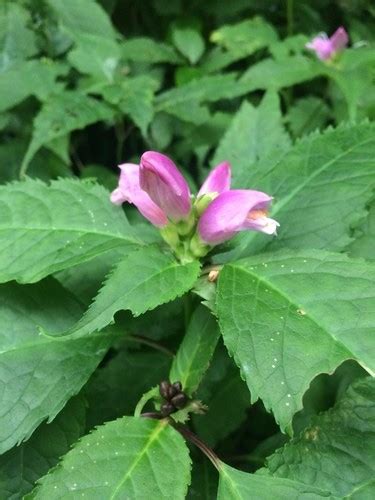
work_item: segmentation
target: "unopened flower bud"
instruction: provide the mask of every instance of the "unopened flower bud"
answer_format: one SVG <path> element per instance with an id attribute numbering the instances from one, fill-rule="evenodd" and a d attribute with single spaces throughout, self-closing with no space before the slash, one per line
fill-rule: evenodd
<path id="1" fill-rule="evenodd" d="M 184 408 L 186 406 L 187 400 L 188 399 L 185 393 L 181 392 L 177 394 L 171 399 L 171 403 L 173 404 L 175 408 L 180 409 Z"/>

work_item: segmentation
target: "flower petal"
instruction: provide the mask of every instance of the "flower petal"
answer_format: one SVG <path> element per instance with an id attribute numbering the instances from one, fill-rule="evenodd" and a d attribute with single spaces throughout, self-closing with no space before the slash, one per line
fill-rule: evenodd
<path id="1" fill-rule="evenodd" d="M 164 212 L 170 219 L 177 221 L 187 218 L 191 209 L 191 200 L 189 187 L 186 181 L 173 162 L 168 157 L 157 152 L 149 151 L 142 155 L 140 166 L 140 185 L 143 190 L 147 192 L 150 197 Z"/>
<path id="2" fill-rule="evenodd" d="M 306 47 L 314 51 L 319 59 L 324 60 L 329 59 L 332 55 L 334 51 L 331 40 L 324 35 L 320 35 L 312 39 L 312 41 L 306 44 Z"/>
<path id="3" fill-rule="evenodd" d="M 234 236 L 237 232 L 247 229 L 262 230 L 258 224 L 251 225 L 248 219 L 249 213 L 254 210 L 261 211 L 265 211 L 273 198 L 262 192 L 250 190 L 231 190 L 222 193 L 209 205 L 201 217 L 198 224 L 198 233 L 201 239 L 206 243 L 211 245 L 215 245 L 227 240 Z"/>
<path id="4" fill-rule="evenodd" d="M 342 50 L 348 44 L 349 40 L 349 39 L 348 35 L 346 31 L 343 27 L 339 27 L 335 32 L 330 38 L 330 40 L 332 47 L 335 52 Z"/>
<path id="5" fill-rule="evenodd" d="M 113 203 L 120 204 L 126 201 L 135 205 L 143 216 L 153 224 L 159 227 L 165 226 L 168 222 L 167 218 L 163 211 L 154 203 L 146 192 L 141 189 L 139 180 L 140 176 L 140 169 L 139 165 L 129 163 L 118 166 L 121 170 L 118 188 L 115 189 L 111 194 L 111 200 Z"/>
<path id="6" fill-rule="evenodd" d="M 231 176 L 231 168 L 230 163 L 225 161 L 216 166 L 209 174 L 200 189 L 197 196 L 199 197 L 205 194 L 210 194 L 215 193 L 219 194 L 226 191 L 230 190 Z"/>

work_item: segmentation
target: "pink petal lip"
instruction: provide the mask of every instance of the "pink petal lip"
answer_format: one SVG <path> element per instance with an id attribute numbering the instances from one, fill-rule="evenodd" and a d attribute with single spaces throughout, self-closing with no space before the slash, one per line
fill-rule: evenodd
<path id="1" fill-rule="evenodd" d="M 306 44 L 306 47 L 314 51 L 319 59 L 324 60 L 330 59 L 335 53 L 343 49 L 348 44 L 349 40 L 348 35 L 346 31 L 343 27 L 339 27 L 329 39 L 326 34 L 322 34 L 315 37 L 310 42 Z"/>
<path id="2" fill-rule="evenodd" d="M 128 163 L 119 165 L 120 170 L 121 170 L 118 187 L 111 193 L 111 201 L 116 204 L 121 204 L 124 202 L 128 202 L 135 205 L 143 216 L 156 226 L 161 227 L 165 226 L 169 222 L 164 212 L 154 203 L 146 192 L 141 189 L 139 181 L 140 175 L 140 169 L 139 165 Z"/>
<path id="3" fill-rule="evenodd" d="M 163 211 L 169 218 L 176 222 L 183 219 L 187 218 L 191 210 L 191 199 L 189 186 L 184 178 L 177 168 L 173 161 L 166 156 L 160 153 L 152 151 L 148 151 L 142 155 L 140 165 L 140 185 L 143 190 L 147 192 L 150 197 Z"/>
<path id="4" fill-rule="evenodd" d="M 274 234 L 277 225 L 276 221 L 267 218 L 265 213 L 272 199 L 273 198 L 262 192 L 251 190 L 230 190 L 222 193 L 211 202 L 201 217 L 198 224 L 198 233 L 203 242 L 212 245 L 216 245 L 225 241 L 233 237 L 237 232 L 248 229 L 256 230 L 270 234 L 270 227 L 272 226 Z"/>
<path id="5" fill-rule="evenodd" d="M 209 174 L 199 190 L 197 197 L 207 194 L 217 193 L 218 194 L 229 190 L 231 182 L 231 167 L 229 162 L 224 161 L 216 166 Z"/>

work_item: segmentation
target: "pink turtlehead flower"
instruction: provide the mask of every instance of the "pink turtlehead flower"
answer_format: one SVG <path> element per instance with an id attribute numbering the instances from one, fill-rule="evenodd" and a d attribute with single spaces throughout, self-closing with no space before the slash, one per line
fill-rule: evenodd
<path id="1" fill-rule="evenodd" d="M 319 59 L 323 60 L 327 60 L 332 58 L 336 53 L 345 48 L 348 43 L 349 39 L 348 35 L 346 31 L 343 27 L 339 27 L 335 32 L 330 38 L 325 34 L 318 35 L 312 39 L 312 41 L 306 44 L 306 48 L 308 48 L 314 51 Z"/>
<path id="2" fill-rule="evenodd" d="M 139 165 L 128 163 L 126 164 L 118 165 L 121 170 L 118 187 L 112 192 L 110 198 L 112 202 L 119 205 L 125 202 L 131 203 L 135 205 L 143 216 L 156 226 L 161 227 L 165 226 L 168 222 L 166 215 L 161 208 L 154 203 L 150 197 L 140 186 L 140 169 Z"/>
<path id="3" fill-rule="evenodd" d="M 198 233 L 202 241 L 209 245 L 216 245 L 225 241 L 233 237 L 237 232 L 245 230 L 253 230 L 262 232 L 268 234 L 276 234 L 276 230 L 279 225 L 276 221 L 267 217 L 267 210 L 272 199 L 273 198 L 262 192 L 250 190 L 230 190 L 222 193 L 212 201 L 202 215 L 198 223 Z"/>
<path id="4" fill-rule="evenodd" d="M 156 205 L 161 208 L 168 218 L 175 222 L 186 219 L 189 215 L 191 210 L 191 197 L 189 187 L 183 176 L 177 168 L 173 161 L 166 156 L 157 152 L 149 151 L 142 154 L 140 165 L 140 185 L 143 190 L 147 192 Z"/>
<path id="5" fill-rule="evenodd" d="M 206 194 L 219 194 L 230 189 L 231 177 L 231 168 L 229 162 L 222 162 L 213 169 L 207 177 L 200 189 L 196 197 L 202 196 Z"/>

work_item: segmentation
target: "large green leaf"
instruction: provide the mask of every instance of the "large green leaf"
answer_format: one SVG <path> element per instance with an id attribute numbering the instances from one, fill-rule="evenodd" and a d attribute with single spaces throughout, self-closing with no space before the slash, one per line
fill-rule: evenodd
<path id="1" fill-rule="evenodd" d="M 63 74 L 65 71 L 64 67 L 51 61 L 39 59 L 24 62 L 20 62 L 0 74 L 0 113 L 18 104 L 28 97 L 32 95 L 37 97 L 41 100 L 45 100 L 52 91 L 56 89 L 56 79 L 59 74 Z"/>
<path id="2" fill-rule="evenodd" d="M 233 167 L 235 172 L 246 171 L 257 160 L 263 158 L 273 151 L 277 150 L 279 154 L 281 150 L 286 149 L 290 142 L 287 134 L 283 126 L 279 98 L 276 92 L 267 92 L 260 105 L 256 108 L 250 103 L 245 100 L 239 110 L 235 115 L 223 138 L 220 142 L 211 163 L 215 165 L 222 161 L 230 161 Z"/>
<path id="3" fill-rule="evenodd" d="M 27 26 L 31 19 L 30 14 L 20 5 L 15 2 L 10 2 L 4 1 L 0 6 L 0 73 L 17 62 L 28 58 L 36 54 L 38 50 L 36 44 L 36 36 Z"/>
<path id="4" fill-rule="evenodd" d="M 248 500 L 254 498 L 261 500 L 279 499 L 298 500 L 316 500 L 320 498 L 332 498 L 328 491 L 321 490 L 320 487 L 309 486 L 292 480 L 279 478 L 271 478 L 247 473 L 233 468 L 221 462 L 219 470 L 219 476 L 220 476 L 217 500 Z"/>
<path id="5" fill-rule="evenodd" d="M 24 175 L 31 160 L 35 154 L 42 146 L 47 144 L 56 139 L 64 136 L 75 130 L 82 129 L 89 125 L 99 121 L 107 121 L 113 119 L 113 110 L 104 103 L 76 91 L 65 91 L 52 96 L 44 104 L 42 108 L 34 120 L 32 139 L 21 165 L 20 170 L 21 175 Z"/>
<path id="6" fill-rule="evenodd" d="M 29 436 L 40 423 L 47 418 L 51 420 L 58 414 L 69 398 L 78 392 L 102 359 L 113 339 L 113 335 L 105 332 L 83 338 L 47 338 L 38 332 L 39 326 L 50 330 L 67 328 L 80 317 L 82 310 L 78 302 L 55 281 L 48 279 L 37 284 L 21 286 L 13 283 L 0 286 L 0 409 L 0 454 Z"/>
<path id="7" fill-rule="evenodd" d="M 106 12 L 96 0 L 48 0 L 48 4 L 55 13 L 61 25 L 69 34 L 73 38 L 83 35 L 91 35 L 100 36 L 106 38 L 115 38 L 116 33 Z"/>
<path id="8" fill-rule="evenodd" d="M 0 187 L 0 282 L 16 280 L 22 283 L 34 282 L 52 273 L 88 260 L 105 251 L 117 247 L 128 248 L 142 243 L 128 223 L 122 210 L 109 202 L 109 193 L 101 187 L 92 183 L 61 179 L 53 182 L 48 186 L 42 182 L 30 180 L 19 182 Z"/>
<path id="9" fill-rule="evenodd" d="M 311 486 L 318 484 L 323 489 L 329 491 L 332 496 L 341 498 L 350 496 L 362 487 L 368 487 L 368 496 L 362 498 L 372 498 L 375 491 L 375 485 L 372 481 L 375 474 L 375 380 L 371 378 L 357 380 L 348 390 L 334 408 L 313 418 L 309 427 L 301 433 L 299 437 L 294 439 L 267 459 L 267 468 L 259 470 L 260 474 L 267 474 L 266 480 L 272 481 L 271 477 L 277 478 L 281 477 L 301 482 Z"/>
<path id="10" fill-rule="evenodd" d="M 93 302 L 81 320 L 71 329 L 64 334 L 70 334 L 74 333 L 81 336 L 103 328 L 113 321 L 114 314 L 121 310 L 129 310 L 135 315 L 139 315 L 160 305 L 170 301 L 190 290 L 197 278 L 200 270 L 200 266 L 198 261 L 185 264 L 179 264 L 170 253 L 164 253 L 159 247 L 147 246 L 131 253 L 118 263 L 110 274 Z"/>
<path id="11" fill-rule="evenodd" d="M 209 365 L 219 338 L 219 330 L 216 320 L 208 309 L 203 306 L 199 306 L 192 315 L 189 326 L 176 355 L 172 365 L 169 378 L 172 382 L 176 381 L 180 381 L 185 392 L 190 395 L 197 389 Z"/>
<path id="12" fill-rule="evenodd" d="M 185 56 L 192 66 L 197 63 L 203 54 L 205 49 L 205 43 L 200 31 L 197 30 L 195 26 L 175 23 L 171 29 L 171 38 L 174 44 L 181 54 Z"/>
<path id="13" fill-rule="evenodd" d="M 225 266 L 220 274 L 218 286 L 217 311 L 225 344 L 238 365 L 250 389 L 253 402 L 260 396 L 267 409 L 271 409 L 282 428 L 291 432 L 292 417 L 302 406 L 302 398 L 314 377 L 321 373 L 331 373 L 346 359 L 355 359 L 370 372 L 375 372 L 373 332 L 375 325 L 375 311 L 373 307 L 375 296 L 375 265 L 352 259 L 340 254 L 305 250 L 307 251 L 270 253 L 250 258 Z"/>
<path id="14" fill-rule="evenodd" d="M 291 149 L 281 153 L 275 153 L 249 168 L 234 172 L 234 186 L 240 188 L 258 189 L 275 197 L 271 214 L 280 224 L 277 237 L 272 239 L 268 236 L 253 232 L 242 233 L 238 238 L 238 246 L 230 257 L 246 256 L 267 246 L 273 248 L 287 247 L 302 248 L 319 248 L 333 250 L 342 250 L 352 241 L 351 228 L 366 214 L 365 207 L 371 198 L 375 183 L 375 125 L 366 124 L 343 126 L 320 135 L 315 133 L 300 141 Z"/>
<path id="15" fill-rule="evenodd" d="M 122 43 L 122 55 L 124 59 L 137 62 L 144 62 L 152 64 L 160 63 L 180 64 L 183 60 L 173 47 L 163 43 L 154 41 L 153 39 L 144 37 L 135 37 L 137 38 L 132 38 Z"/>
<path id="16" fill-rule="evenodd" d="M 91 500 L 116 499 L 141 499 L 145 498 L 179 500 L 185 498 L 190 478 L 190 460 L 187 447 L 182 438 L 165 420 L 159 421 L 148 419 L 129 417 L 123 418 L 103 425 L 81 440 L 77 446 L 65 456 L 59 466 L 49 474 L 43 478 L 31 497 L 38 500 L 52 500 L 60 498 L 72 499 L 85 496 Z"/>
<path id="17" fill-rule="evenodd" d="M 83 397 L 78 396 L 69 401 L 66 406 L 50 424 L 45 423 L 36 430 L 28 441 L 0 456 L 0 497 L 9 500 L 21 500 L 25 494 L 32 490 L 35 482 L 41 477 L 47 473 L 50 468 L 56 465 L 60 457 L 69 451 L 71 445 L 75 443 L 85 430 L 85 424 L 86 402 Z"/>

